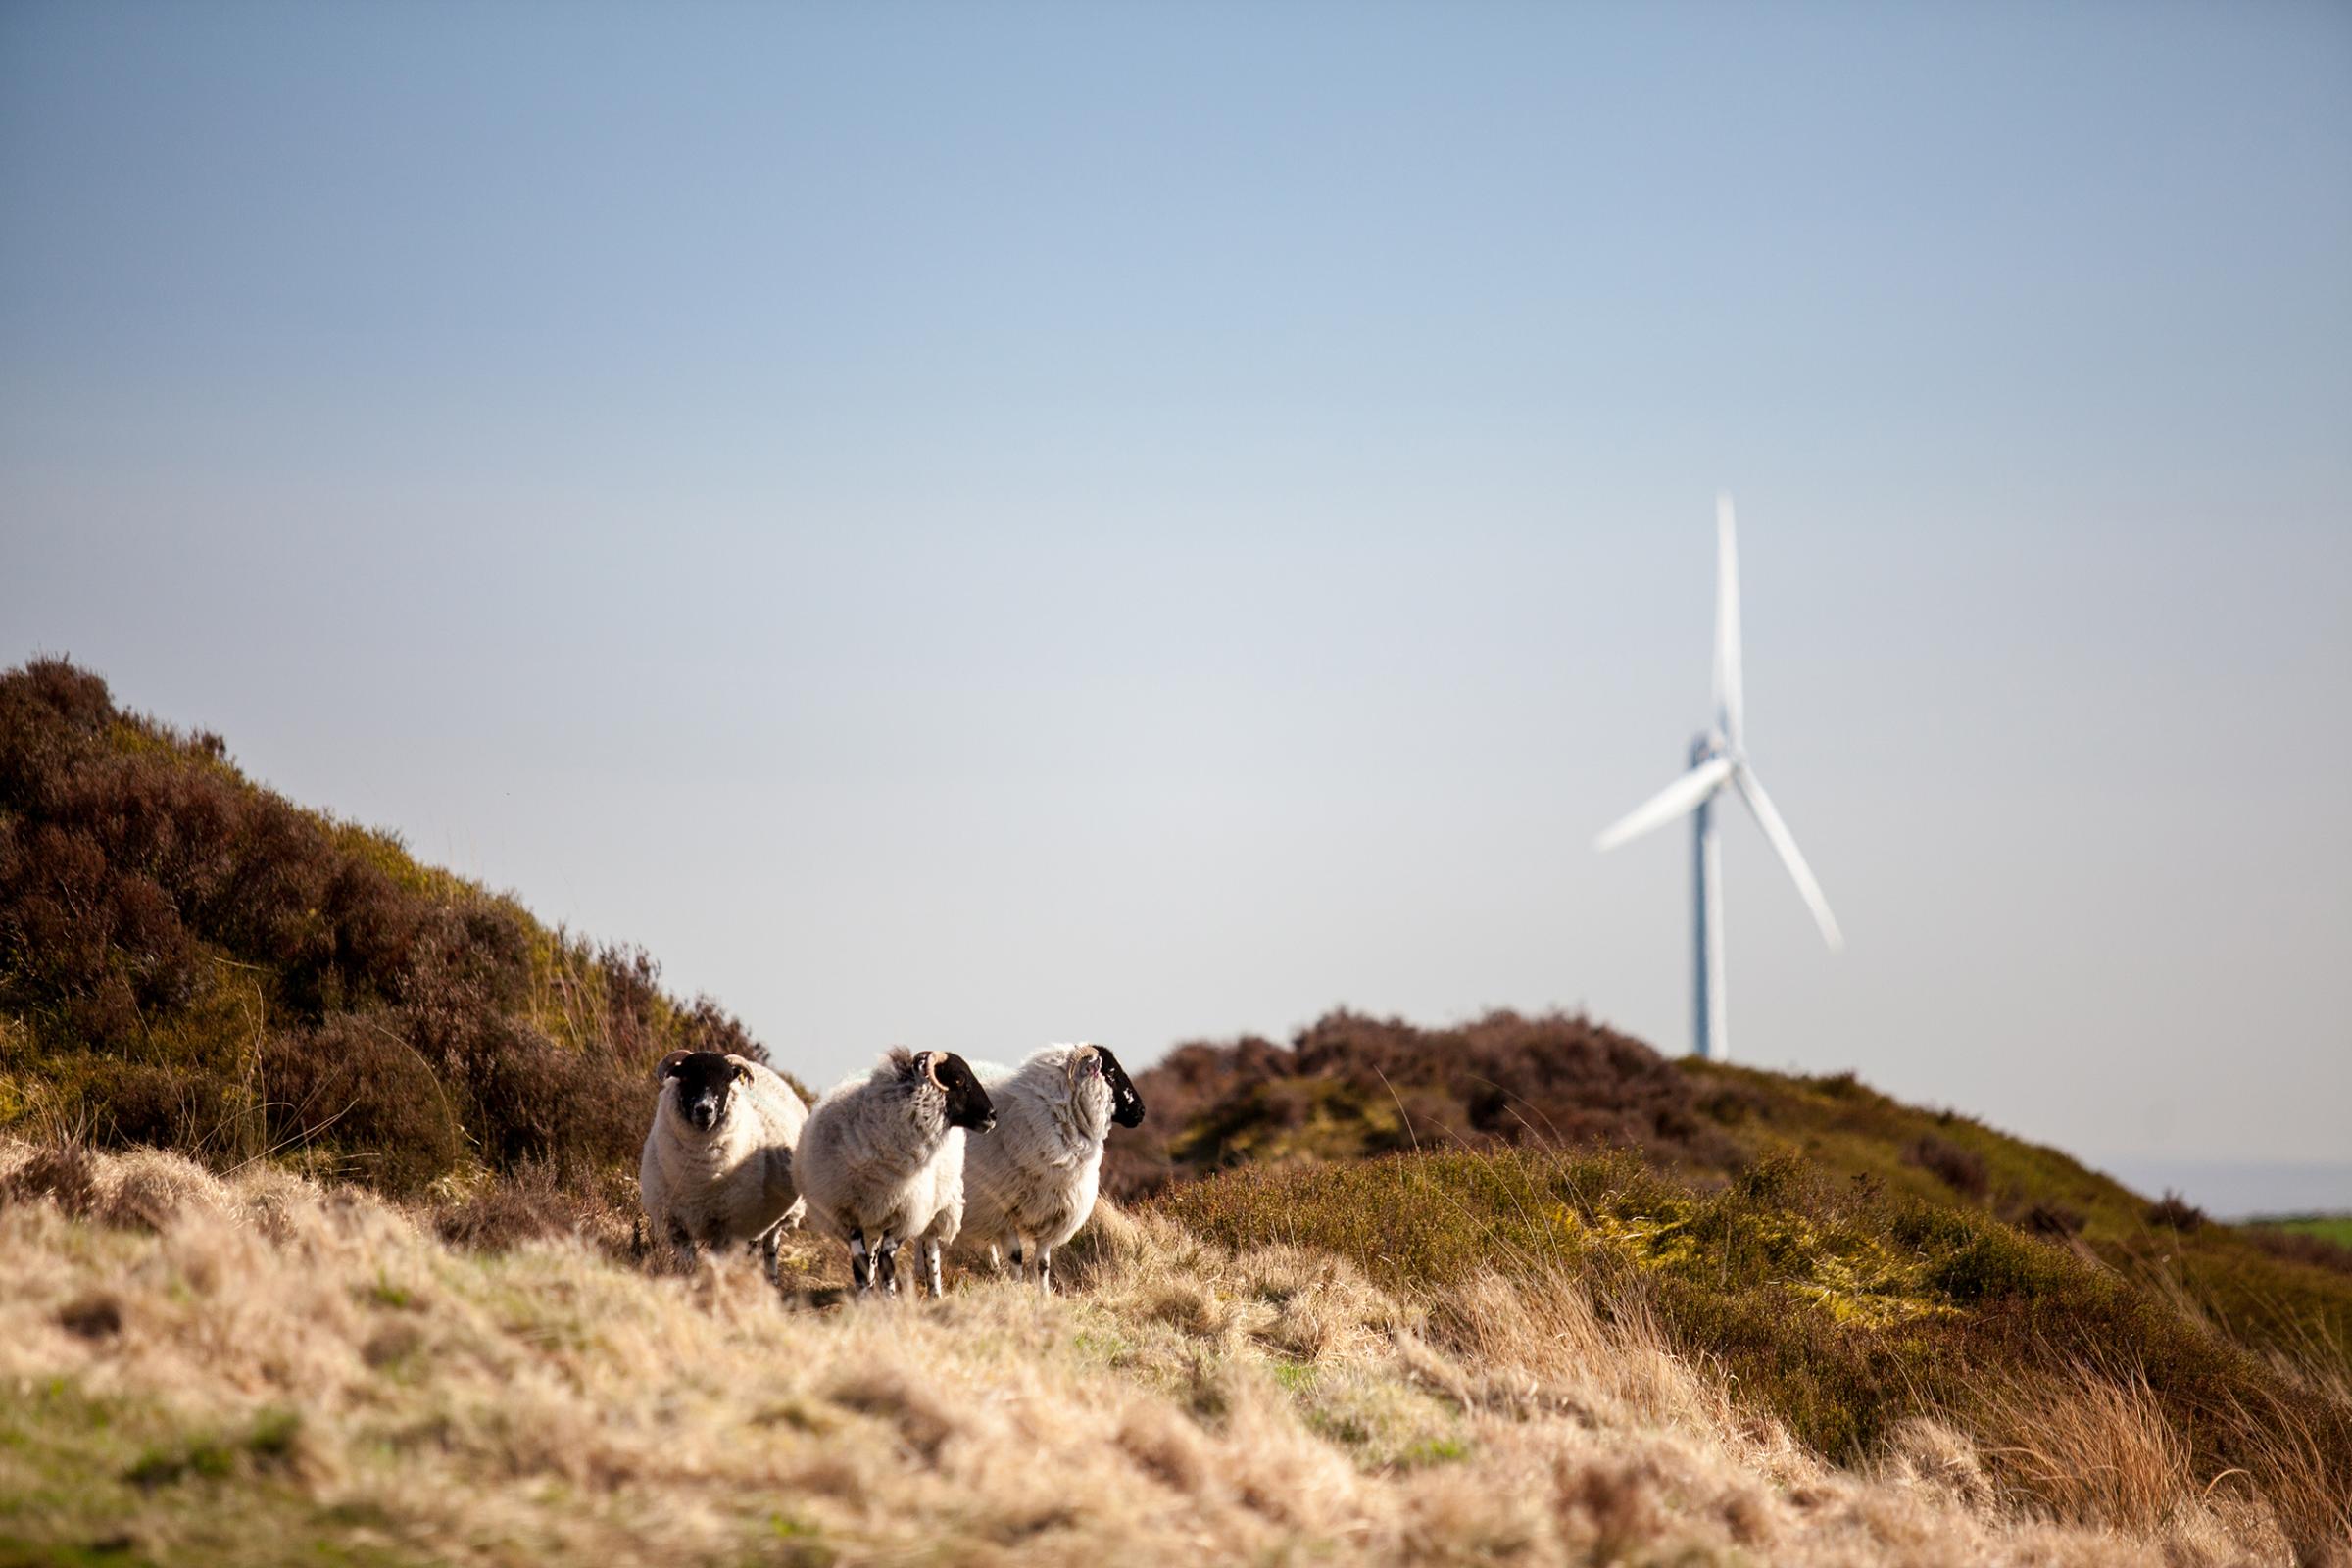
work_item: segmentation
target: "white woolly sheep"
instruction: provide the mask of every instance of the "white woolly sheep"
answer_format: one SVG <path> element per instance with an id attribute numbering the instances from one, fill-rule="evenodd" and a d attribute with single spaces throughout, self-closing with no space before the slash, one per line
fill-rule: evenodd
<path id="1" fill-rule="evenodd" d="M 801 1098 L 779 1074 L 739 1054 L 672 1052 L 656 1070 L 661 1093 L 641 1159 L 640 1190 L 652 1243 L 669 1243 L 683 1265 L 691 1266 L 697 1246 L 759 1243 L 771 1275 L 776 1272 L 778 1233 L 784 1225 L 798 1225 L 805 1207 L 797 1192 L 794 1170 L 795 1147 L 809 1112 Z"/>
<path id="2" fill-rule="evenodd" d="M 987 1249 L 993 1259 L 1000 1245 L 1008 1248 L 1014 1268 L 1026 1274 L 1025 1257 L 1033 1257 L 1039 1287 L 1050 1294 L 1052 1253 L 1083 1226 L 1096 1201 L 1104 1144 L 1111 1124 L 1134 1127 L 1144 1119 L 1144 1103 L 1112 1053 L 1098 1044 L 1052 1045 L 1030 1055 L 1017 1070 L 982 1064 L 978 1069 L 1000 1119 L 997 1131 L 972 1146 L 965 1163 L 963 1231 L 967 1247 Z"/>
<path id="3" fill-rule="evenodd" d="M 927 1285 L 935 1296 L 942 1289 L 938 1248 L 956 1235 L 960 1219 L 965 1132 L 986 1133 L 995 1123 L 990 1098 L 964 1059 L 952 1053 L 892 1049 L 865 1077 L 849 1079 L 825 1094 L 810 1113 L 798 1145 L 797 1174 L 812 1226 L 849 1245 L 855 1289 L 896 1292 L 896 1252 L 902 1245 L 914 1242 L 922 1250 Z"/>

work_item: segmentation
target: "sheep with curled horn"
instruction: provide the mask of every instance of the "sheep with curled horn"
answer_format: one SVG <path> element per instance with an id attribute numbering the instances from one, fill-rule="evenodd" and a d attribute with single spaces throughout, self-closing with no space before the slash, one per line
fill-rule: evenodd
<path id="1" fill-rule="evenodd" d="M 1016 1070 L 984 1064 L 977 1069 L 999 1116 L 998 1130 L 968 1151 L 965 1171 L 966 1201 L 962 1228 L 966 1247 L 987 1249 L 993 1260 L 1000 1247 L 1007 1249 L 1014 1268 L 1026 1275 L 1032 1266 L 1041 1291 L 1052 1293 L 1052 1253 L 1085 1224 L 1096 1202 L 1105 1142 L 1111 1125 L 1134 1127 L 1144 1120 L 1144 1102 L 1110 1049 L 1091 1043 L 1051 1045 L 1031 1054 Z"/>
<path id="2" fill-rule="evenodd" d="M 896 1252 L 910 1242 L 920 1249 L 927 1288 L 937 1297 L 943 1286 L 939 1248 L 955 1239 L 961 1220 L 965 1134 L 986 1134 L 996 1124 L 990 1097 L 963 1058 L 951 1053 L 893 1048 L 866 1076 L 849 1079 L 826 1093 L 811 1111 L 799 1143 L 796 1170 L 811 1226 L 849 1246 L 855 1289 L 896 1294 Z"/>
<path id="3" fill-rule="evenodd" d="M 795 1150 L 809 1112 L 800 1096 L 778 1073 L 742 1055 L 712 1052 L 676 1051 L 665 1056 L 655 1072 L 660 1094 L 641 1158 L 640 1193 L 651 1242 L 671 1246 L 680 1264 L 691 1267 L 697 1248 L 750 1242 L 760 1246 L 770 1277 L 776 1275 L 779 1231 L 799 1224 L 805 1209 L 795 1179 Z"/>

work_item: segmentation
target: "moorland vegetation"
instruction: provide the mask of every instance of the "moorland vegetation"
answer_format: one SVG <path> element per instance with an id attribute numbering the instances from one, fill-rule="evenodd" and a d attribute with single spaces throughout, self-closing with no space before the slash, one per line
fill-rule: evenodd
<path id="1" fill-rule="evenodd" d="M 1585 1018 L 1498 1015 L 1440 1030 L 1336 1012 L 1291 1041 L 1186 1045 L 1135 1077 L 1150 1117 L 1111 1139 L 1107 1203 L 1069 1251 L 1064 1298 L 964 1275 L 942 1301 L 844 1304 L 839 1250 L 795 1238 L 781 1298 L 747 1258 L 711 1257 L 680 1277 L 637 1234 L 632 1175 L 660 1056 L 684 1046 L 765 1054 L 719 1005 L 668 996 L 650 957 L 539 925 L 516 901 L 417 863 L 394 838 L 288 803 L 237 769 L 221 741 L 121 710 L 99 677 L 55 660 L 0 675 L 0 1561 L 596 1561 L 1155 1560 L 2213 1563 L 2352 1560 L 2352 1268 L 2326 1238 L 2220 1223 L 1955 1113 L 1903 1105 L 1855 1081 L 1673 1060 Z"/>

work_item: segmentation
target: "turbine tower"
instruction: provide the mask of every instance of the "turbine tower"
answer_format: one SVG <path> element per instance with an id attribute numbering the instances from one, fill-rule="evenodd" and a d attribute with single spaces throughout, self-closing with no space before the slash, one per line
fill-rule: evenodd
<path id="1" fill-rule="evenodd" d="M 1744 750 L 1737 549 L 1732 499 L 1722 493 L 1717 505 L 1719 557 L 1712 726 L 1692 742 L 1690 770 L 1598 836 L 1594 849 L 1604 852 L 1690 812 L 1693 818 L 1694 1051 L 1703 1058 L 1722 1059 L 1728 1052 L 1721 861 L 1715 803 L 1728 784 L 1743 799 L 1812 912 L 1831 951 L 1841 949 L 1842 937 L 1820 887 L 1747 760 Z"/>

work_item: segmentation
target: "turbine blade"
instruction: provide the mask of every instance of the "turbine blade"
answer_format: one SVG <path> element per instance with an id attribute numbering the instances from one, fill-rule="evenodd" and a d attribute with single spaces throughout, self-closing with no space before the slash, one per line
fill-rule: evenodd
<path id="1" fill-rule="evenodd" d="M 1719 788 L 1735 767 L 1731 757 L 1719 756 L 1704 760 L 1604 831 L 1594 840 L 1594 849 L 1604 852 L 1690 811 Z"/>
<path id="2" fill-rule="evenodd" d="M 1775 808 L 1754 771 L 1742 763 L 1736 769 L 1735 782 L 1812 912 L 1829 947 L 1835 952 L 1842 947 L 1842 936 L 1820 887 L 1806 863 L 1789 829 Z"/>
<path id="3" fill-rule="evenodd" d="M 1736 751 L 1741 744 L 1743 724 L 1743 690 L 1738 561 L 1733 502 L 1728 492 L 1718 494 L 1719 573 L 1714 678 L 1714 694 L 1718 726 Z"/>

